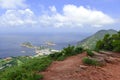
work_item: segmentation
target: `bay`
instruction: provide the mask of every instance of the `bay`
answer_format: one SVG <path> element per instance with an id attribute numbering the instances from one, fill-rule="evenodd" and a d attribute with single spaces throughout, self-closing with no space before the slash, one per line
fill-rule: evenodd
<path id="1" fill-rule="evenodd" d="M 49 41 L 54 43 L 57 45 L 50 47 L 53 49 L 61 50 L 63 48 L 68 46 L 68 44 L 74 45 L 78 42 L 77 41 L 83 40 L 82 39 L 88 36 L 86 35 L 85 35 L 78 33 L 27 33 L 29 34 L 23 33 L 15 33 L 13 34 L 0 34 L 0 58 L 3 58 L 11 56 L 13 57 L 18 56 L 30 56 L 35 55 L 35 51 L 33 49 L 29 49 L 21 46 L 21 44 L 25 42 L 29 42 L 33 44 L 35 46 L 40 46 L 46 44 L 44 43 Z"/>

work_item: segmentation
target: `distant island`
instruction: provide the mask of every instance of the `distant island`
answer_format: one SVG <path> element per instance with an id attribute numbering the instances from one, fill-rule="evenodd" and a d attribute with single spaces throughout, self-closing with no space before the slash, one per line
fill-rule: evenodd
<path id="1" fill-rule="evenodd" d="M 47 41 L 49 42 L 45 42 L 45 44 L 49 46 L 52 46 L 57 45 L 55 43 L 51 42 Z"/>
<path id="2" fill-rule="evenodd" d="M 29 48 L 34 48 L 34 46 L 29 42 L 25 42 L 21 44 L 21 46 Z"/>
<path id="3" fill-rule="evenodd" d="M 21 44 L 21 46 L 32 49 L 34 49 L 36 54 L 35 56 L 46 55 L 50 54 L 54 52 L 59 52 L 59 50 L 50 49 L 48 46 L 52 46 L 57 45 L 52 42 L 45 42 L 45 45 L 41 46 L 37 46 L 31 45 L 33 44 L 29 42 L 25 42 Z"/>

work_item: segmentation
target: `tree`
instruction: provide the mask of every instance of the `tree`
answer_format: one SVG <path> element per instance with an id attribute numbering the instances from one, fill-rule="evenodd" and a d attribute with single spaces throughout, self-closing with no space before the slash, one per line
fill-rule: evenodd
<path id="1" fill-rule="evenodd" d="M 103 41 L 99 40 L 96 44 L 96 50 L 102 49 L 104 46 Z"/>
<path id="2" fill-rule="evenodd" d="M 112 36 L 113 42 L 112 40 L 113 51 L 115 51 L 120 52 L 120 32 L 119 30 L 118 34 L 116 34 L 112 35 Z"/>
<path id="3" fill-rule="evenodd" d="M 104 46 L 103 46 L 105 50 L 112 50 L 112 45 L 111 44 L 112 40 L 110 36 L 110 34 L 106 34 L 104 37 L 103 42 Z"/>
<path id="4" fill-rule="evenodd" d="M 99 40 L 96 44 L 96 49 L 101 50 L 108 50 L 113 51 L 120 52 L 120 31 L 116 34 L 114 34 L 111 36 L 108 34 L 105 35 L 103 39 L 104 40 Z"/>

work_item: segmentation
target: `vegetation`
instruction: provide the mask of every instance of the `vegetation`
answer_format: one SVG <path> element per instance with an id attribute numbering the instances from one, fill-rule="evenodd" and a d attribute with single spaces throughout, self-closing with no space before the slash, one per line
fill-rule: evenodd
<path id="1" fill-rule="evenodd" d="M 2 80 L 37 80 L 42 78 L 44 76 L 37 74 L 38 71 L 42 71 L 46 69 L 51 63 L 52 61 L 49 57 L 45 57 L 41 58 L 37 57 L 39 58 L 35 58 L 26 60 L 26 62 L 20 66 L 15 66 L 8 68 L 1 73 L 0 78 Z"/>
<path id="2" fill-rule="evenodd" d="M 28 71 L 23 68 L 15 66 L 11 68 L 9 68 L 3 73 L 2 74 L 1 76 L 0 74 L 0 79 L 3 80 L 37 80 L 41 78 L 42 79 L 43 78 L 42 75 L 38 75 L 38 74 L 32 71 Z"/>
<path id="3" fill-rule="evenodd" d="M 87 55 L 92 57 L 93 55 L 94 57 L 94 53 L 90 50 L 89 49 L 85 50 L 87 51 Z"/>
<path id="4" fill-rule="evenodd" d="M 118 34 L 114 34 L 111 36 L 108 34 L 105 35 L 103 39 L 98 41 L 96 44 L 96 50 L 106 50 L 111 51 L 120 52 L 120 32 L 116 33 Z"/>
<path id="5" fill-rule="evenodd" d="M 117 33 L 117 31 L 111 29 L 109 30 L 101 30 L 97 32 L 93 35 L 79 42 L 78 41 L 78 46 L 80 46 L 86 49 L 90 49 L 93 50 L 95 48 L 96 44 L 97 41 L 103 39 L 105 35 L 105 34 L 109 34 L 112 35 Z"/>
<path id="6" fill-rule="evenodd" d="M 79 47 L 70 46 L 70 44 L 68 47 L 64 48 L 61 52 L 57 52 L 53 54 L 51 54 L 47 56 L 33 58 L 29 58 L 25 59 L 22 57 L 19 58 L 19 61 L 15 61 L 19 63 L 19 65 L 15 65 L 6 69 L 1 72 L 0 73 L 1 74 L 0 77 L 1 80 L 39 80 L 43 78 L 43 76 L 37 73 L 41 72 L 39 71 L 44 71 L 52 62 L 54 60 L 63 60 L 69 56 L 75 55 L 79 53 L 82 53 L 83 52 L 83 48 Z M 22 64 L 21 62 L 22 60 Z"/>
<path id="7" fill-rule="evenodd" d="M 77 54 L 82 53 L 84 50 L 82 47 L 78 46 L 76 48 L 75 46 L 74 53 Z"/>
<path id="8" fill-rule="evenodd" d="M 5 69 L 10 67 L 13 66 L 19 66 L 23 64 L 26 60 L 31 59 L 30 57 L 26 56 L 22 57 L 24 56 L 20 56 L 16 57 L 9 57 L 5 59 L 1 59 L 0 62 L 0 71 L 6 70 Z"/>
<path id="9" fill-rule="evenodd" d="M 75 55 L 83 52 L 84 51 L 82 47 L 78 47 L 70 46 L 69 44 L 69 46 L 65 48 L 60 52 L 56 52 L 52 54 L 51 54 L 48 56 L 52 58 L 50 59 L 57 60 L 63 60 L 69 56 Z"/>
<path id="10" fill-rule="evenodd" d="M 94 59 L 88 58 L 90 57 L 86 57 L 84 58 L 83 59 L 83 63 L 88 65 L 92 65 L 96 66 L 100 65 L 98 61 Z"/>

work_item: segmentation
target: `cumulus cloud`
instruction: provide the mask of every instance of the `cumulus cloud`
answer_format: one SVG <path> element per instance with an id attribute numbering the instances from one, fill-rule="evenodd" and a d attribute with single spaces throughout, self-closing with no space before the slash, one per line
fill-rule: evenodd
<path id="1" fill-rule="evenodd" d="M 50 11 L 55 12 L 57 11 L 55 6 L 51 6 L 49 7 Z"/>
<path id="2" fill-rule="evenodd" d="M 45 24 L 47 27 L 47 25 L 57 27 L 63 27 L 61 26 L 65 27 L 63 26 L 76 27 L 74 26 L 78 27 L 81 27 L 87 25 L 96 27 L 100 27 L 105 25 L 112 24 L 114 23 L 114 19 L 113 19 L 109 16 L 101 11 L 95 10 L 89 9 L 91 8 L 86 8 L 82 6 L 76 7 L 78 6 L 72 5 L 65 5 L 63 8 L 63 13 L 61 14 L 57 12 L 55 13 L 57 14 L 48 15 L 44 15 L 40 16 L 40 22 L 41 24 Z M 56 8 L 52 7 L 51 11 L 54 12 L 52 11 L 56 11 Z"/>
<path id="3" fill-rule="evenodd" d="M 24 8 L 28 5 L 25 4 L 25 0 L 0 0 L 0 7 L 4 9 L 11 9 Z"/>
<path id="4" fill-rule="evenodd" d="M 25 25 L 24 26 L 28 25 L 32 25 L 36 24 L 36 21 L 34 13 L 29 9 L 24 9 L 26 10 L 7 10 L 5 14 L 3 14 L 0 18 L 1 19 L 0 24 L 3 26 L 20 26 L 23 25 L 21 26 Z"/>
<path id="5" fill-rule="evenodd" d="M 113 24 L 115 21 L 115 20 L 106 14 L 101 11 L 95 10 L 81 6 L 78 7 L 74 5 L 65 5 L 63 8 L 62 13 L 59 13 L 56 8 L 55 6 L 49 7 L 49 13 L 47 14 L 48 13 L 44 13 L 41 15 L 35 15 L 33 11 L 29 9 L 19 10 L 8 10 L 1 16 L 0 17 L 1 21 L 0 22 L 0 26 L 1 24 L 5 26 L 9 25 L 14 26 L 23 26 L 21 25 L 25 26 L 32 25 L 34 26 L 35 25 L 43 27 L 81 27 L 88 26 L 97 27 L 101 27 L 107 25 Z"/>

